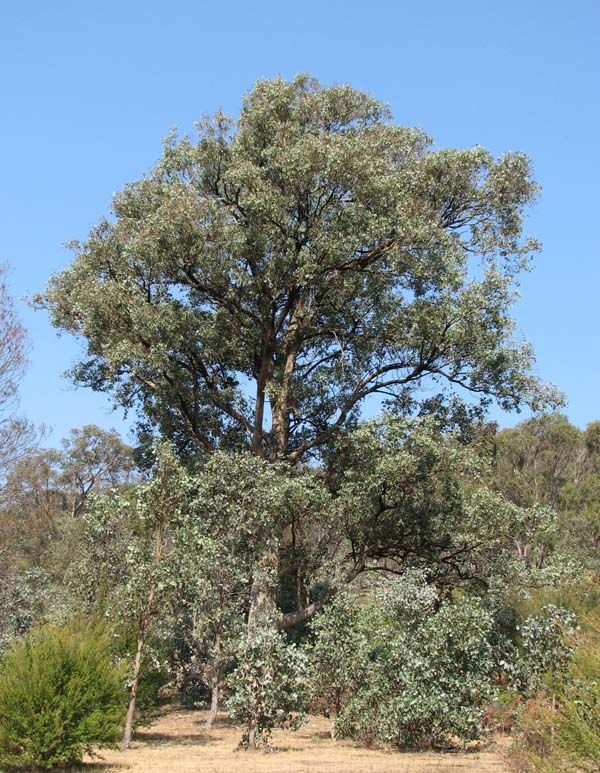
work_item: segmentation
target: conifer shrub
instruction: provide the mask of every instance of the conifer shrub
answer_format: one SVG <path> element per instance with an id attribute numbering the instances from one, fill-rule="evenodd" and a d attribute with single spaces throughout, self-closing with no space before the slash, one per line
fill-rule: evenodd
<path id="1" fill-rule="evenodd" d="M 114 663 L 109 635 L 104 628 L 95 624 L 41 628 L 14 644 L 0 658 L 0 769 L 42 771 L 80 763 L 85 753 L 92 754 L 95 748 L 114 746 L 120 736 L 125 711 L 124 673 Z"/>

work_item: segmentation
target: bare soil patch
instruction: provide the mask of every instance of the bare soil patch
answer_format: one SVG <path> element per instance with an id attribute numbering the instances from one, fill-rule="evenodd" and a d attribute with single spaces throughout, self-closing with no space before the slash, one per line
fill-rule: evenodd
<path id="1" fill-rule="evenodd" d="M 124 752 L 103 750 L 101 762 L 84 766 L 87 773 L 159 772 L 164 773 L 229 773 L 241 771 L 245 773 L 338 773 L 381 773 L 391 771 L 395 773 L 506 773 L 507 769 L 502 760 L 501 750 L 503 739 L 480 750 L 450 753 L 400 753 L 360 748 L 348 741 L 330 739 L 328 720 L 314 716 L 297 732 L 278 731 L 273 734 L 271 751 L 242 751 L 237 749 L 242 729 L 221 714 L 211 731 L 205 730 L 206 712 L 173 710 L 165 713 L 148 727 L 137 730 L 131 750 Z"/>

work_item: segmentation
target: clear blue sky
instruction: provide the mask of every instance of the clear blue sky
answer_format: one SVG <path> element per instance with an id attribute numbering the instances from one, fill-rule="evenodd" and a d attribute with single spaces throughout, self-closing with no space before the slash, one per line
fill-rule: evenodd
<path id="1" fill-rule="evenodd" d="M 518 148 L 531 156 L 544 193 L 529 217 L 528 230 L 545 244 L 533 273 L 525 278 L 516 317 L 520 328 L 536 348 L 539 372 L 567 393 L 569 417 L 580 426 L 600 416 L 599 383 L 600 282 L 599 241 L 600 0 L 443 1 L 371 0 L 271 1 L 143 0 L 28 1 L 0 4 L 0 64 L 2 119 L 0 126 L 0 260 L 11 263 L 10 289 L 19 297 L 42 289 L 49 275 L 71 259 L 63 243 L 81 237 L 108 209 L 112 193 L 147 170 L 160 155 L 160 141 L 173 125 L 190 132 L 194 120 L 218 108 L 237 115 L 241 96 L 258 78 L 309 72 L 325 83 L 348 82 L 389 103 L 397 122 L 424 127 L 439 147 L 481 144 L 498 154 Z M 60 375 L 76 357 L 77 347 L 68 336 L 58 338 L 43 314 L 18 304 L 33 343 L 30 368 L 22 390 L 22 411 L 35 421 L 54 427 L 53 442 L 72 427 L 91 422 L 125 429 L 120 413 L 111 413 L 108 399 L 85 390 L 74 390 Z"/>

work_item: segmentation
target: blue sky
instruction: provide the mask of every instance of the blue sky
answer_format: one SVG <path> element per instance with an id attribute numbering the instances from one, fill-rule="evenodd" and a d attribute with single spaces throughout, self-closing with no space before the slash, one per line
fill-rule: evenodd
<path id="1" fill-rule="evenodd" d="M 11 264 L 10 288 L 18 298 L 42 289 L 48 277 L 71 259 L 63 243 L 82 237 L 108 209 L 112 193 L 144 173 L 159 157 L 162 137 L 174 126 L 187 133 L 196 119 L 219 108 L 237 115 L 241 97 L 258 78 L 309 72 L 326 84 L 348 82 L 388 103 L 397 122 L 424 127 L 438 147 L 483 145 L 495 153 L 521 149 L 531 156 L 543 193 L 528 219 L 528 230 L 545 244 L 533 271 L 522 283 L 522 297 L 514 313 L 520 329 L 536 348 L 539 373 L 567 393 L 569 417 L 580 426 L 600 417 L 598 396 L 600 311 L 599 208 L 599 64 L 600 2 L 596 0 L 508 0 L 492 3 L 471 0 L 415 2 L 400 0 L 306 0 L 302 3 L 189 0 L 127 0 L 27 2 L 0 4 L 0 66 L 2 117 L 0 124 L 0 260 Z M 31 364 L 22 390 L 21 409 L 32 420 L 50 425 L 54 443 L 71 427 L 91 422 L 125 431 L 126 425 L 105 397 L 71 387 L 61 376 L 77 356 L 77 345 L 67 336 L 57 337 L 43 312 L 34 312 L 19 301 L 19 309 L 32 341 Z M 519 418 L 502 416 L 505 425 Z"/>

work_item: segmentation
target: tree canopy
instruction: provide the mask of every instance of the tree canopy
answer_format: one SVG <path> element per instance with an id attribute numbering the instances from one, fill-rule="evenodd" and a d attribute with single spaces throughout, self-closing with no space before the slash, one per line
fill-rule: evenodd
<path id="1" fill-rule="evenodd" d="M 49 309 L 54 324 L 86 339 L 87 351 L 72 373 L 78 382 L 113 394 L 123 405 L 140 409 L 142 423 L 171 437 L 181 449 L 245 448 L 266 459 L 285 458 L 294 463 L 315 453 L 355 421 L 361 405 L 371 394 L 387 400 L 417 393 L 426 383 L 461 388 L 485 401 L 495 397 L 504 408 L 545 405 L 552 395 L 532 374 L 533 356 L 530 347 L 516 337 L 510 311 L 518 278 L 537 243 L 522 236 L 523 212 L 538 192 L 526 156 L 511 152 L 497 159 L 481 147 L 437 150 L 422 130 L 395 125 L 385 105 L 348 86 L 323 87 L 307 75 L 291 80 L 261 80 L 244 100 L 237 122 L 219 113 L 198 123 L 198 139 L 169 137 L 157 167 L 113 197 L 112 216 L 101 221 L 85 242 L 74 244 L 74 264 L 53 278 L 40 302 Z"/>

